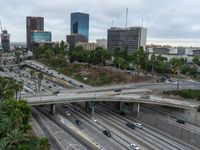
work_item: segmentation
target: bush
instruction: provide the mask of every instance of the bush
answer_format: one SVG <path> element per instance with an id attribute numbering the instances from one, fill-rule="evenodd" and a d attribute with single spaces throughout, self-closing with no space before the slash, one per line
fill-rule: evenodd
<path id="1" fill-rule="evenodd" d="M 187 90 L 182 90 L 176 91 L 178 90 L 172 91 L 164 91 L 163 94 L 168 95 L 172 95 L 170 94 L 174 95 L 178 95 L 184 98 L 193 99 L 195 99 L 200 100 L 200 90 L 199 90 L 185 89 Z"/>
<path id="2" fill-rule="evenodd" d="M 197 111 L 200 112 L 200 106 L 198 106 Z"/>

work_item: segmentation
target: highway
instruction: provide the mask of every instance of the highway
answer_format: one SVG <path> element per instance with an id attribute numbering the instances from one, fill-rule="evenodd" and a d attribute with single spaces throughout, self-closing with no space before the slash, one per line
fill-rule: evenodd
<path id="1" fill-rule="evenodd" d="M 149 126 L 143 123 L 143 129 L 141 130 L 138 129 L 137 131 L 141 132 L 138 135 L 144 134 L 147 138 L 148 137 L 152 138 L 152 144 L 159 143 L 160 148 L 163 149 L 167 149 L 169 148 L 173 150 L 177 149 L 182 150 L 197 150 L 197 148 L 193 147 L 190 145 L 183 143 L 183 142 L 173 138 L 171 137 L 170 139 L 168 136 L 158 133 L 160 132 L 154 132 L 156 131 L 152 130 L 152 126 L 150 129 Z M 120 115 L 118 114 L 120 113 L 115 110 L 110 108 L 110 107 L 104 105 L 102 106 L 97 106 L 99 107 L 94 110 L 96 110 L 95 113 L 97 113 L 104 117 L 105 118 L 109 118 L 107 119 L 113 122 L 113 123 L 118 124 L 125 127 L 125 125 L 127 122 L 131 122 L 133 123 L 140 122 L 132 117 L 129 117 L 127 114 L 126 117 Z M 155 141 L 156 139 L 156 143 Z"/>
<path id="2" fill-rule="evenodd" d="M 105 123 L 103 119 L 102 121 L 99 117 L 97 122 L 92 121 L 90 116 L 88 114 L 81 110 L 82 111 L 77 111 L 73 108 L 75 108 L 75 106 L 68 104 L 68 109 L 66 109 L 73 113 L 71 114 L 83 122 L 90 125 L 86 125 L 88 126 L 86 127 L 91 126 L 97 130 L 96 135 L 92 135 L 93 138 L 97 139 L 97 142 L 100 142 L 101 145 L 102 143 L 103 148 L 108 149 L 114 149 L 118 150 L 125 149 L 129 149 L 130 147 L 130 143 L 134 143 L 138 145 L 141 149 L 148 150 L 154 149 L 155 147 L 152 148 L 149 144 L 143 145 L 144 142 L 139 142 L 139 143 L 134 140 L 135 139 L 133 135 L 132 135 L 128 137 L 112 127 L 108 126 L 107 122 Z M 110 138 L 107 137 L 101 132 L 106 129 L 109 129 L 107 130 L 111 131 L 112 137 Z M 99 141 L 99 137 L 107 139 L 106 140 L 106 142 L 101 140 Z M 116 145 L 117 146 L 111 147 L 110 143 L 112 143 Z M 88 134 L 89 131 L 91 136 L 91 131 L 89 130 L 85 131 L 88 132 L 85 134 Z M 59 108 L 60 110 L 60 107 Z"/>
<path id="3" fill-rule="evenodd" d="M 74 110 L 74 106 L 70 105 L 69 109 L 73 114 L 69 117 L 66 116 L 63 108 L 57 106 L 59 112 L 53 117 L 45 110 L 38 109 L 39 113 L 36 114 L 34 118 L 41 128 L 35 130 L 45 130 L 44 132 L 38 134 L 46 135 L 50 140 L 55 149 L 63 149 L 62 146 L 67 145 L 64 140 L 68 141 L 69 139 L 62 140 L 65 134 L 69 138 L 73 138 L 77 143 L 81 149 L 96 149 L 96 145 L 99 148 L 113 150 L 130 149 L 130 143 L 134 143 L 144 150 L 155 150 L 159 149 L 168 150 L 196 150 L 196 149 L 182 142 L 166 136 L 144 124 L 144 129 L 139 129 L 137 128 L 133 130 L 128 128 L 125 124 L 129 122 L 135 123 L 137 120 L 127 116 L 126 118 L 121 116 L 111 109 L 107 109 L 106 107 L 100 107 L 95 109 L 95 116 L 98 120 L 98 123 L 93 122 L 88 114 L 82 111 L 78 112 Z M 35 82 L 30 77 L 29 69 L 25 68 L 19 71 L 17 70 L 10 72 L 0 73 L 4 76 L 10 76 L 20 81 L 24 82 L 24 89 L 22 97 L 27 100 L 29 104 L 41 109 L 41 107 L 33 105 L 57 104 L 74 102 L 97 101 L 111 101 L 115 102 L 118 101 L 151 104 L 176 107 L 186 109 L 195 109 L 200 104 L 190 101 L 176 100 L 149 94 L 153 91 L 160 90 L 158 91 L 176 89 L 177 85 L 170 83 L 140 83 L 134 84 L 132 83 L 124 85 L 114 85 L 98 87 L 91 87 L 57 72 L 48 68 L 47 66 L 34 61 L 28 61 L 29 66 L 36 69 L 39 72 L 44 72 L 45 74 L 42 83 L 42 90 L 40 93 L 36 93 Z M 180 81 L 180 89 L 188 89 L 186 88 L 197 89 L 200 87 L 200 83 L 196 82 Z M 110 129 L 113 136 L 111 139 L 107 137 L 101 132 L 106 129 Z M 191 131 L 198 132 L 198 128 L 185 124 Z M 84 124 L 79 127 L 76 127 L 75 120 L 78 119 Z M 69 88 L 62 85 L 60 81 L 68 84 L 70 80 Z M 166 119 L 165 117 L 160 116 L 155 113 L 151 115 Z M 56 95 L 51 94 L 54 91 L 59 91 L 60 93 Z M 146 94 L 150 95 L 148 98 L 141 97 Z M 172 122 L 176 123 L 172 117 Z M 120 92 L 116 92 L 115 90 L 120 90 Z M 57 141 L 64 141 L 61 143 L 55 141 Z M 72 87 L 78 89 L 71 89 Z M 48 131 L 48 133 L 44 133 Z"/>

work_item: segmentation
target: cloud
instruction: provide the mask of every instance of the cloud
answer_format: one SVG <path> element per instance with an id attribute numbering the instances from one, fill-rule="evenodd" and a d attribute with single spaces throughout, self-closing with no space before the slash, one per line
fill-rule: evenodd
<path id="1" fill-rule="evenodd" d="M 80 11 L 85 12 L 90 14 L 90 41 L 94 41 L 98 38 L 107 38 L 107 29 L 112 26 L 112 21 L 114 22 L 114 26 L 125 27 L 125 10 L 127 6 L 129 8 L 128 23 L 129 26 L 140 26 L 142 18 L 144 19 L 144 26 L 148 28 L 148 39 L 200 39 L 200 25 L 199 21 L 200 11 L 199 7 L 200 1 L 196 0 L 167 0 L 163 1 L 159 0 L 125 0 L 121 1 L 111 0 L 75 0 L 71 1 L 65 0 L 36 0 L 32 1 L 24 0 L 0 0 L 1 4 L 0 15 L 0 19 L 4 27 L 6 27 L 11 34 L 11 41 L 25 41 L 26 37 L 25 20 L 26 16 L 43 16 L 45 19 L 45 30 L 52 31 L 53 39 L 55 41 L 65 40 L 66 34 L 70 33 L 70 12 Z"/>

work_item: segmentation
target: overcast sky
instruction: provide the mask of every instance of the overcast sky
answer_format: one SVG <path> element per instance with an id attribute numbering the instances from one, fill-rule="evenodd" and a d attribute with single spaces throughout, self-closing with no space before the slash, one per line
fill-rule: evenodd
<path id="1" fill-rule="evenodd" d="M 8 30 L 11 35 L 11 41 L 16 42 L 21 41 L 25 42 L 26 36 L 26 16 L 42 16 L 45 20 L 45 30 L 52 32 L 53 41 L 65 40 L 65 36 L 70 33 L 70 12 L 84 12 L 90 14 L 90 29 L 89 33 L 90 41 L 94 41 L 98 38 L 107 38 L 107 29 L 111 27 L 113 22 L 114 26 L 121 27 L 125 27 L 125 10 L 127 6 L 129 10 L 128 19 L 128 26 L 140 26 L 143 18 L 144 20 L 143 26 L 148 28 L 148 43 L 155 43 L 160 41 L 164 44 L 170 44 L 170 41 L 176 43 L 187 41 L 188 46 L 192 45 L 196 47 L 195 43 L 200 45 L 200 0 L 0 0 L 0 19 L 3 26 Z"/>

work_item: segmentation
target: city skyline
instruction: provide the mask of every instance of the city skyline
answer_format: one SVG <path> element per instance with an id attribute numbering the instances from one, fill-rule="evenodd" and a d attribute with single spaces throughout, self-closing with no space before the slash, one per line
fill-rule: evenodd
<path id="1" fill-rule="evenodd" d="M 177 1 L 168 0 L 164 2 L 161 2 L 157 0 L 152 0 L 148 1 L 146 0 L 138 1 L 126 0 L 122 2 L 106 1 L 100 1 L 98 0 L 94 2 L 88 0 L 83 2 L 79 0 L 72 2 L 67 2 L 60 0 L 55 4 L 45 1 L 41 2 L 37 0 L 31 3 L 24 0 L 16 1 L 11 0 L 9 1 L 3 1 L 1 5 L 5 8 L 0 10 L 0 19 L 3 26 L 8 30 L 11 35 L 11 42 L 25 42 L 26 40 L 25 20 L 26 16 L 40 16 L 45 18 L 45 29 L 52 32 L 52 41 L 58 41 L 65 40 L 65 36 L 70 33 L 70 12 L 82 12 L 90 14 L 90 41 L 93 42 L 100 38 L 107 38 L 107 31 L 112 25 L 118 27 L 125 27 L 125 10 L 128 5 L 129 10 L 128 21 L 128 26 L 141 26 L 143 17 L 144 23 L 143 22 L 144 27 L 148 28 L 148 37 L 147 44 L 154 43 L 171 44 L 178 45 L 187 44 L 183 46 L 199 46 L 200 32 L 200 25 L 197 18 L 200 14 L 200 10 L 196 7 L 200 3 L 196 0 L 189 1 L 185 0 Z M 193 8 L 191 11 L 185 11 L 189 8 Z M 107 6 L 104 6 L 106 2 Z"/>

